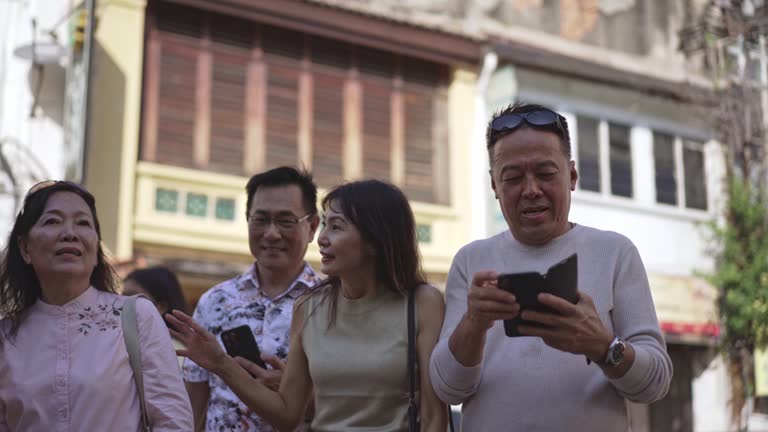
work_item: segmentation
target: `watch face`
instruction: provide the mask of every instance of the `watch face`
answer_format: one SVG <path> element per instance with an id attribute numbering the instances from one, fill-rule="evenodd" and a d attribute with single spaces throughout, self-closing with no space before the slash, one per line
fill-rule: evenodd
<path id="1" fill-rule="evenodd" d="M 621 339 L 617 339 L 615 343 L 610 347 L 609 363 L 614 366 L 618 365 L 624 359 L 625 343 Z"/>

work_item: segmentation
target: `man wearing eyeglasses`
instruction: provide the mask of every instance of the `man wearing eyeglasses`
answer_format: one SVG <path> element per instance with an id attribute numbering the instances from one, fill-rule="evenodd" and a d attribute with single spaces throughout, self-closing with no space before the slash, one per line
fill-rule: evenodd
<path id="1" fill-rule="evenodd" d="M 244 325 L 250 327 L 266 362 L 270 367 L 256 376 L 274 390 L 278 388 L 289 346 L 289 333 L 294 301 L 318 281 L 318 276 L 304 259 L 308 244 L 312 241 L 319 222 L 316 207 L 317 189 L 310 174 L 288 167 L 280 167 L 253 176 L 247 184 L 246 214 L 250 251 L 256 262 L 244 273 L 213 287 L 202 296 L 194 313 L 194 319 L 221 340 L 222 331 Z M 218 377 L 186 359 L 183 368 L 184 377 L 191 399 L 197 431 L 273 431 L 271 427 L 243 404 L 237 397 Z"/>
<path id="2" fill-rule="evenodd" d="M 491 185 L 510 230 L 463 247 L 455 257 L 446 282 L 446 314 L 440 340 L 431 357 L 430 376 L 436 392 L 446 403 L 462 404 L 462 431 L 629 431 L 629 421 L 626 400 L 648 404 L 662 398 L 667 392 L 673 370 L 657 320 L 645 270 L 635 246 L 622 235 L 569 222 L 570 199 L 578 178 L 571 152 L 567 120 L 558 113 L 537 104 L 515 104 L 494 115 L 487 130 Z M 498 287 L 498 275 L 508 273 L 543 272 L 576 253 L 578 290 L 575 304 L 551 294 L 539 293 L 536 299 L 554 312 L 523 310 L 513 294 Z M 503 322 L 515 318 L 525 320 L 516 328 L 522 337 L 508 337 Z"/>

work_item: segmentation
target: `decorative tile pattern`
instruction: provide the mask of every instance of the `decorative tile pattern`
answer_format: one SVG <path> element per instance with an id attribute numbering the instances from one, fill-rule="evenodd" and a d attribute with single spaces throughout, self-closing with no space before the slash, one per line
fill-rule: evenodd
<path id="1" fill-rule="evenodd" d="M 431 225 L 425 224 L 417 224 L 416 229 L 418 241 L 421 243 L 431 243 L 432 237 Z"/>
<path id="2" fill-rule="evenodd" d="M 207 215 L 207 210 L 208 198 L 205 194 L 191 193 L 191 192 L 187 194 L 186 207 L 186 214 L 191 216 L 204 217 Z"/>
<path id="3" fill-rule="evenodd" d="M 232 221 L 235 219 L 235 200 L 227 198 L 217 198 L 216 202 L 215 211 L 215 215 L 216 219 Z"/>
<path id="4" fill-rule="evenodd" d="M 169 189 L 157 188 L 156 191 L 155 204 L 155 208 L 157 211 L 168 212 L 174 213 L 178 211 L 178 207 L 179 195 L 178 191 Z"/>

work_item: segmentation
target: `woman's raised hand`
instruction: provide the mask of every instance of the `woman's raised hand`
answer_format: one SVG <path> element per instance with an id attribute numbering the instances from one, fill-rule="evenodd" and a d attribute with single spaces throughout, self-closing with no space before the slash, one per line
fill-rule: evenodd
<path id="1" fill-rule="evenodd" d="M 210 371 L 214 372 L 217 367 L 222 366 L 223 362 L 228 356 L 223 350 L 215 337 L 209 332 L 198 324 L 188 315 L 178 310 L 174 310 L 171 314 L 166 314 L 165 318 L 173 326 L 169 330 L 172 336 L 183 344 L 185 348 L 176 351 L 177 355 L 183 356 L 190 359 L 200 366 Z"/>

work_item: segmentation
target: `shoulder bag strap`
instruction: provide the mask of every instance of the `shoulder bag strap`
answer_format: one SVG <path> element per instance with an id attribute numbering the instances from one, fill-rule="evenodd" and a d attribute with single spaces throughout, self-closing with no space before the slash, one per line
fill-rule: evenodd
<path id="1" fill-rule="evenodd" d="M 137 296 L 132 296 L 127 298 L 123 306 L 122 315 L 122 324 L 125 343 L 137 390 L 140 406 L 142 430 L 149 432 L 151 429 L 146 407 L 143 380 L 143 373 L 142 369 L 136 307 Z"/>
<path id="2" fill-rule="evenodd" d="M 408 411 L 409 421 L 409 432 L 418 432 L 417 405 L 415 398 L 416 375 L 415 368 L 415 322 L 414 289 L 408 290 L 408 317 L 407 321 L 408 329 L 408 363 L 409 385 L 409 407 Z"/>
<path id="3" fill-rule="evenodd" d="M 418 432 L 419 428 L 418 426 L 417 411 L 418 406 L 415 399 L 415 387 L 416 379 L 415 366 L 416 362 L 415 355 L 415 311 L 414 290 L 410 290 L 408 294 L 408 351 L 409 396 L 409 431 L 414 432 Z M 451 406 L 447 405 L 448 424 L 450 432 L 454 432 L 455 428 L 452 415 Z"/>

